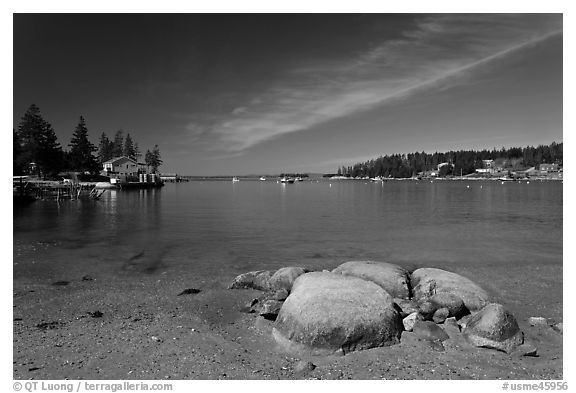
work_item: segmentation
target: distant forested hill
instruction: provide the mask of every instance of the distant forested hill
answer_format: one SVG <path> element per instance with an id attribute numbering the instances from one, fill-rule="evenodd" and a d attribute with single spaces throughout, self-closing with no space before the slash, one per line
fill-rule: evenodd
<path id="1" fill-rule="evenodd" d="M 437 169 L 439 164 L 446 163 L 453 164 L 445 166 L 443 175 L 458 174 L 467 175 L 485 166 L 483 160 L 494 160 L 498 165 L 511 170 L 519 170 L 537 166 L 543 163 L 554 163 L 562 165 L 563 159 L 563 143 L 554 142 L 549 145 L 540 145 L 536 147 L 528 146 L 524 148 L 518 147 L 476 151 L 470 150 L 451 151 L 443 153 L 436 152 L 432 154 L 423 152 L 418 152 L 407 154 L 397 154 L 381 156 L 377 158 L 350 166 L 343 166 L 338 168 L 338 175 L 354 177 L 358 176 L 404 178 L 410 177 L 419 173 Z"/>

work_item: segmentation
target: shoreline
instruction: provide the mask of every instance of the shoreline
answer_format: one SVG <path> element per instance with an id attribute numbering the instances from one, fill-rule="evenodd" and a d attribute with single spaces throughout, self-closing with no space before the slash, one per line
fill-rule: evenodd
<path id="1" fill-rule="evenodd" d="M 166 270 L 152 275 L 141 271 L 126 271 L 116 275 L 102 275 L 96 271 L 74 270 L 61 277 L 54 276 L 41 280 L 23 276 L 14 280 L 14 336 L 13 379 L 286 379 L 562 379 L 562 336 L 548 328 L 530 326 L 526 318 L 548 312 L 547 318 L 562 322 L 562 303 L 558 304 L 557 293 L 542 298 L 543 293 L 556 278 L 558 271 L 557 267 L 541 276 L 541 281 L 528 290 L 524 285 L 495 279 L 500 273 L 486 271 L 480 282 L 484 285 L 491 281 L 500 288 L 497 295 L 515 314 L 526 337 L 538 347 L 539 358 L 518 358 L 492 350 L 466 347 L 462 342 L 450 342 L 442 352 L 404 332 L 400 344 L 350 353 L 341 357 L 300 357 L 281 351 L 272 337 L 273 322 L 253 314 L 246 314 L 239 310 L 262 292 L 248 289 L 236 290 L 226 289 L 236 272 L 231 272 L 223 277 L 201 277 L 192 272 Z M 317 368 L 303 372 L 296 370 L 300 360 L 312 362 Z M 198 288 L 200 293 L 178 296 L 185 288 Z M 524 267 L 517 266 L 506 269 L 517 275 Z M 68 280 L 68 285 L 53 285 L 58 279 Z"/>

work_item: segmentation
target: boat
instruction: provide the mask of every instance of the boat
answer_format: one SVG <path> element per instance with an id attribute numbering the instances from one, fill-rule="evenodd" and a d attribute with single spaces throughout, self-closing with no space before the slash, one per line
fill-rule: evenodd
<path id="1" fill-rule="evenodd" d="M 240 181 L 238 177 L 233 177 L 232 180 L 232 182 L 239 182 Z"/>
<path id="2" fill-rule="evenodd" d="M 281 183 L 294 183 L 295 180 L 293 178 L 287 177 L 289 178 L 285 177 L 282 177 L 280 180 Z"/>
<path id="3" fill-rule="evenodd" d="M 266 178 L 262 176 L 262 177 L 259 178 L 260 181 L 266 181 Z"/>
<path id="4" fill-rule="evenodd" d="M 295 180 L 296 181 L 301 182 L 304 180 L 300 177 L 296 177 Z"/>

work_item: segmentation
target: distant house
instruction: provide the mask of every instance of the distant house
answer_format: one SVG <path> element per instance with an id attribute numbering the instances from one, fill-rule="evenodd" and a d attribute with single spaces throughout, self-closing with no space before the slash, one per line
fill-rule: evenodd
<path id="1" fill-rule="evenodd" d="M 494 160 L 490 159 L 488 160 L 482 160 L 483 164 L 483 167 L 486 169 L 494 168 Z"/>
<path id="2" fill-rule="evenodd" d="M 558 172 L 559 166 L 558 168 L 558 164 L 547 164 L 544 163 L 540 164 L 540 171 L 548 173 L 549 172 Z"/>
<path id="3" fill-rule="evenodd" d="M 103 163 L 103 170 L 107 176 L 115 177 L 125 179 L 132 177 L 137 177 L 139 173 L 139 164 L 134 160 L 125 156 L 113 158 Z"/>
<path id="4" fill-rule="evenodd" d="M 482 168 L 478 168 L 474 171 L 477 173 L 482 173 L 489 174 L 494 172 L 495 170 L 495 164 L 494 160 L 482 160 Z"/>

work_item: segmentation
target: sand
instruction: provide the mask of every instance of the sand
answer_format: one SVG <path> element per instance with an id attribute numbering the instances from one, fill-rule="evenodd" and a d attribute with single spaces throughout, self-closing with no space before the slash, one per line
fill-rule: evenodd
<path id="1" fill-rule="evenodd" d="M 551 323 L 562 321 L 561 266 L 550 266 L 540 272 L 523 273 L 522 266 L 506 267 L 506 274 L 494 269 L 483 269 L 483 275 L 475 274 L 475 281 L 492 292 L 514 313 L 527 340 L 538 348 L 538 357 L 519 357 L 492 350 L 470 347 L 458 339 L 447 340 L 444 350 L 405 332 L 399 345 L 350 353 L 345 356 L 309 357 L 285 353 L 276 345 L 271 334 L 272 322 L 255 315 L 240 312 L 241 308 L 260 292 L 252 290 L 228 290 L 227 286 L 235 276 L 235 272 L 225 273 L 218 277 L 197 277 L 193 272 L 157 271 L 153 273 L 135 270 L 104 275 L 93 269 L 89 271 L 74 270 L 47 274 L 42 278 L 19 273 L 14 280 L 13 314 L 14 320 L 13 361 L 13 375 L 15 379 L 200 379 L 512 379 L 562 379 L 562 335 L 547 326 L 531 327 L 526 320 L 532 316 L 546 316 Z M 316 367 L 312 370 L 296 371 L 295 367 L 300 360 L 311 361 Z M 196 294 L 177 295 L 188 287 L 202 290 Z M 68 285 L 52 285 L 57 281 L 69 281 Z M 530 274 L 538 274 L 538 281 L 531 280 Z M 82 280 L 87 273 L 94 280 Z"/>

